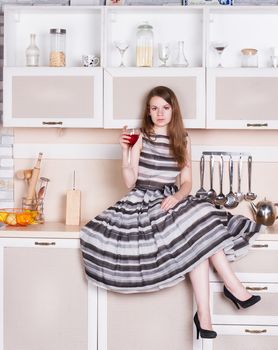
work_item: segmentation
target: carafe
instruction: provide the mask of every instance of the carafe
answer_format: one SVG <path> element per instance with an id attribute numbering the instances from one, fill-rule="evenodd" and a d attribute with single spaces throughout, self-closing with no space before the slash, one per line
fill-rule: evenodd
<path id="1" fill-rule="evenodd" d="M 176 58 L 174 61 L 173 65 L 176 67 L 186 67 L 188 66 L 188 62 L 185 56 L 184 51 L 184 41 L 178 41 L 178 50 Z"/>
<path id="2" fill-rule="evenodd" d="M 26 66 L 30 66 L 30 67 L 39 65 L 39 49 L 36 45 L 36 34 L 32 33 L 31 35 L 30 33 L 30 45 L 27 47 L 26 52 Z"/>

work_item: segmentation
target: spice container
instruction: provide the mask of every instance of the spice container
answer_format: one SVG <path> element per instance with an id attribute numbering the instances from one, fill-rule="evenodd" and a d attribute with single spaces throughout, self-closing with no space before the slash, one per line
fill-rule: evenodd
<path id="1" fill-rule="evenodd" d="M 144 22 L 144 23 L 138 26 L 137 33 L 136 57 L 136 66 L 139 67 L 152 67 L 153 65 L 153 30 L 152 32 L 153 27 L 147 22 Z"/>
<path id="2" fill-rule="evenodd" d="M 257 49 L 250 48 L 246 48 L 241 50 L 242 56 L 242 67 L 258 67 L 258 62 Z"/>
<path id="3" fill-rule="evenodd" d="M 64 67 L 66 64 L 66 29 L 65 29 L 54 28 L 50 29 L 50 58 L 49 65 L 52 67 Z"/>

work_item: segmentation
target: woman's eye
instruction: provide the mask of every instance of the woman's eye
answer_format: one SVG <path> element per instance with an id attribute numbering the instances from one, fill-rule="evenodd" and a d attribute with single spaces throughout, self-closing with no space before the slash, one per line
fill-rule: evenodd
<path id="1" fill-rule="evenodd" d="M 165 106 L 164 108 L 165 110 L 169 110 L 171 108 L 169 106 Z"/>
<path id="2" fill-rule="evenodd" d="M 151 109 L 152 111 L 156 111 L 158 109 L 156 107 L 152 107 Z"/>

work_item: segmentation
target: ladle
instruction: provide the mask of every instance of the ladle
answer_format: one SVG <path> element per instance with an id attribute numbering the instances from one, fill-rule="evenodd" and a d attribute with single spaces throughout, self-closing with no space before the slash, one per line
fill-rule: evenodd
<path id="1" fill-rule="evenodd" d="M 206 190 L 203 188 L 204 176 L 204 170 L 205 164 L 204 155 L 202 155 L 200 161 L 200 186 L 201 186 L 199 190 L 197 191 L 195 196 L 198 198 L 207 198 L 208 194 Z"/>
<path id="2" fill-rule="evenodd" d="M 233 192 L 233 161 L 232 156 L 230 156 L 229 163 L 229 175 L 230 187 L 230 191 L 226 196 L 226 201 L 224 205 L 227 208 L 231 209 L 237 207 L 237 206 L 239 203 L 236 198 L 235 194 Z"/>
<path id="3" fill-rule="evenodd" d="M 223 155 L 221 155 L 221 161 L 219 162 L 219 166 L 220 184 L 220 193 L 216 196 L 215 200 L 215 204 L 218 205 L 224 205 L 224 204 L 226 201 L 226 197 L 223 193 L 223 176 L 224 162 Z"/>
<path id="4" fill-rule="evenodd" d="M 248 201 L 252 201 L 256 199 L 257 195 L 251 191 L 251 185 L 252 167 L 252 156 L 249 156 L 248 159 L 248 194 L 247 192 L 244 196 L 244 199 Z"/>
<path id="5" fill-rule="evenodd" d="M 241 181 L 242 165 L 242 157 L 241 153 L 239 158 L 238 165 L 238 191 L 236 192 L 235 193 L 236 198 L 238 202 L 240 202 L 244 199 L 244 195 L 242 191 L 241 193 Z"/>
<path id="6" fill-rule="evenodd" d="M 214 201 L 216 197 L 216 193 L 214 189 L 213 188 L 213 181 L 214 165 L 214 159 L 212 154 L 210 157 L 210 188 L 207 194 L 208 198 L 210 202 L 214 203 Z"/>

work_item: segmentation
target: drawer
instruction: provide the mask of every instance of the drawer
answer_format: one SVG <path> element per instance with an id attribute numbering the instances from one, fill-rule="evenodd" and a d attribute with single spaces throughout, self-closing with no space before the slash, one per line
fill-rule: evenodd
<path id="1" fill-rule="evenodd" d="M 239 260 L 231 263 L 233 269 L 242 282 L 258 282 L 262 283 L 264 282 L 273 283 L 278 282 L 278 242 L 270 241 L 256 241 L 251 247 L 247 255 Z M 211 270 L 210 281 L 219 281 L 218 275 Z"/>
<path id="2" fill-rule="evenodd" d="M 210 283 L 210 290 L 211 306 L 212 320 L 214 324 L 253 324 L 278 325 L 278 284 L 245 283 L 245 287 L 250 290 L 251 293 L 261 295 L 262 299 L 260 302 L 249 308 L 238 310 L 232 302 L 223 295 L 223 283 Z"/>
<path id="3" fill-rule="evenodd" d="M 238 326 L 214 325 L 213 328 L 218 334 L 217 338 L 212 341 L 210 340 L 203 340 L 203 345 L 202 350 L 269 350 L 277 350 L 278 338 L 278 327 L 266 326 L 254 326 L 250 325 Z"/>

